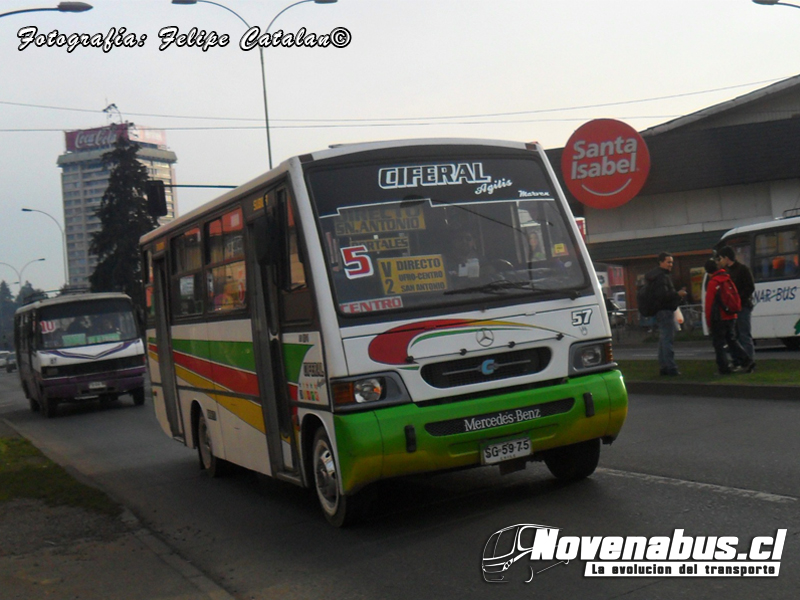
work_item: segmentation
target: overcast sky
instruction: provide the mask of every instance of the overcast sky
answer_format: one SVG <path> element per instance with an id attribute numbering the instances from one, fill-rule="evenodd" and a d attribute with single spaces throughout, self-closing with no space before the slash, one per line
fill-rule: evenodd
<path id="1" fill-rule="evenodd" d="M 619 118 L 639 130 L 735 97 L 800 73 L 800 9 L 759 6 L 747 0 L 341 0 L 335 5 L 299 4 L 281 15 L 270 31 L 325 33 L 344 27 L 352 36 L 346 48 L 266 48 L 265 56 L 274 164 L 288 157 L 344 142 L 421 137 L 473 137 L 542 142 L 546 148 L 561 147 L 581 123 L 600 117 Z M 30 260 L 46 258 L 26 268 L 22 277 L 41 289 L 57 289 L 63 282 L 61 235 L 54 223 L 43 215 L 19 211 L 24 206 L 48 212 L 63 224 L 60 173 L 55 160 L 65 150 L 64 130 L 102 126 L 110 122 L 103 109 L 114 103 L 125 121 L 166 130 L 167 146 L 177 154 L 178 184 L 241 184 L 267 170 L 262 89 L 258 51 L 239 48 L 246 26 L 230 12 L 210 4 L 177 7 L 168 0 L 89 0 L 95 9 L 79 14 L 40 12 L 0 17 L 0 260 L 20 269 Z M 101 48 L 20 47 L 19 30 L 33 25 L 39 32 L 103 34 L 124 28 L 141 46 Z M 231 37 L 227 48 L 170 47 L 160 51 L 160 30 L 172 26 L 187 34 L 192 27 Z M 265 27 L 291 0 L 221 0 L 252 26 Z M 219 191 L 179 189 L 178 204 L 181 215 L 216 196 Z M 0 0 L 0 12 L 54 6 L 58 0 Z M 0 280 L 16 281 L 14 271 L 0 264 Z"/>

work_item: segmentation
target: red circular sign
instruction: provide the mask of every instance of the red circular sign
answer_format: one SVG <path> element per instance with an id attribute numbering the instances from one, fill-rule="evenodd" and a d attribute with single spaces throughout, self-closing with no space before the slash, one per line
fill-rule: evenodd
<path id="1" fill-rule="evenodd" d="M 563 151 L 561 163 L 562 173 L 568 189 L 580 202 L 591 207 L 602 209 L 615 208 L 628 202 L 640 191 L 646 181 L 650 167 L 650 158 L 646 144 L 638 132 L 625 123 L 611 119 L 597 119 L 584 124 L 573 133 Z"/>

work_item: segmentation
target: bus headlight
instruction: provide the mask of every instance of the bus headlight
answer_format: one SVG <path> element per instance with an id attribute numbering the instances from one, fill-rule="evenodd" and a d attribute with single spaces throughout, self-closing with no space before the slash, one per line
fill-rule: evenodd
<path id="1" fill-rule="evenodd" d="M 393 373 L 387 373 L 364 377 L 359 377 L 336 380 L 331 382 L 331 388 L 334 404 L 337 410 L 363 410 L 408 402 L 410 398 L 399 376 Z"/>
<path id="2" fill-rule="evenodd" d="M 570 360 L 570 374 L 575 375 L 605 369 L 611 366 L 616 366 L 613 360 L 612 346 L 610 340 L 605 341 L 577 344 L 573 345 L 570 350 L 571 355 Z"/>
<path id="3" fill-rule="evenodd" d="M 57 367 L 44 367 L 42 370 L 42 376 L 46 378 L 54 377 L 58 376 L 59 372 L 59 371 Z"/>
<path id="4" fill-rule="evenodd" d="M 382 378 L 372 378 L 361 380 L 354 383 L 354 397 L 357 403 L 373 402 L 382 399 L 385 387 L 385 380 Z"/>

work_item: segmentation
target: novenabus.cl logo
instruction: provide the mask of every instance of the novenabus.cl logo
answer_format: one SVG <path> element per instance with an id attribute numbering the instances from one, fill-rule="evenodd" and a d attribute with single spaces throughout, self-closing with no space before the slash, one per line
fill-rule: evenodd
<path id="1" fill-rule="evenodd" d="M 483 576 L 485 581 L 495 583 L 507 583 L 511 581 L 531 582 L 534 576 L 558 564 L 566 564 L 570 561 L 537 561 L 535 568 L 532 559 L 532 553 L 536 536 L 540 531 L 557 532 L 559 528 L 533 524 L 517 524 L 497 531 L 490 536 L 484 548 L 482 563 Z"/>
<path id="2" fill-rule="evenodd" d="M 584 562 L 583 577 L 778 577 L 787 529 L 778 529 L 774 535 L 756 536 L 747 543 L 733 535 L 686 535 L 684 529 L 674 529 L 672 535 L 640 536 L 560 536 L 560 529 L 541 525 L 519 524 L 495 532 L 491 535 L 484 548 L 482 563 L 483 578 L 488 582 L 523 581 L 528 584 L 539 574 L 557 565 L 579 560 Z"/>

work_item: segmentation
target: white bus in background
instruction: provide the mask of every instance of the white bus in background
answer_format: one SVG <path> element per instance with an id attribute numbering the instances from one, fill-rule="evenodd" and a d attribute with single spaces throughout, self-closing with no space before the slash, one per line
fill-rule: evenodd
<path id="1" fill-rule="evenodd" d="M 800 209 L 786 212 L 784 218 L 758 224 L 739 227 L 725 233 L 715 248 L 718 249 L 726 245 L 732 247 L 738 261 L 748 266 L 752 271 L 755 283 L 754 306 L 752 314 L 752 335 L 754 339 L 779 339 L 790 349 L 800 349 Z"/>
<path id="2" fill-rule="evenodd" d="M 611 352 L 611 334 L 602 295 L 590 258 L 545 154 L 538 144 L 468 140 L 424 140 L 348 145 L 290 158 L 272 171 L 142 237 L 141 242 L 147 274 L 149 368 L 157 417 L 167 435 L 198 451 L 201 466 L 214 477 L 229 461 L 297 485 L 314 488 L 326 518 L 338 527 L 355 518 L 363 506 L 364 488 L 381 479 L 469 466 L 496 465 L 505 473 L 521 469 L 531 460 L 543 460 L 555 476 L 567 481 L 588 477 L 597 467 L 601 444 L 614 441 L 627 415 L 627 394 Z"/>
<path id="3" fill-rule="evenodd" d="M 15 345 L 20 381 L 32 411 L 40 411 L 45 418 L 54 417 L 59 403 L 97 400 L 113 400 L 123 394 L 130 394 L 136 406 L 143 404 L 145 399 L 144 381 L 145 367 L 144 349 L 131 299 L 126 295 L 118 293 L 97 293 L 91 294 L 62 295 L 55 298 L 35 301 L 16 310 L 14 322 Z"/>

